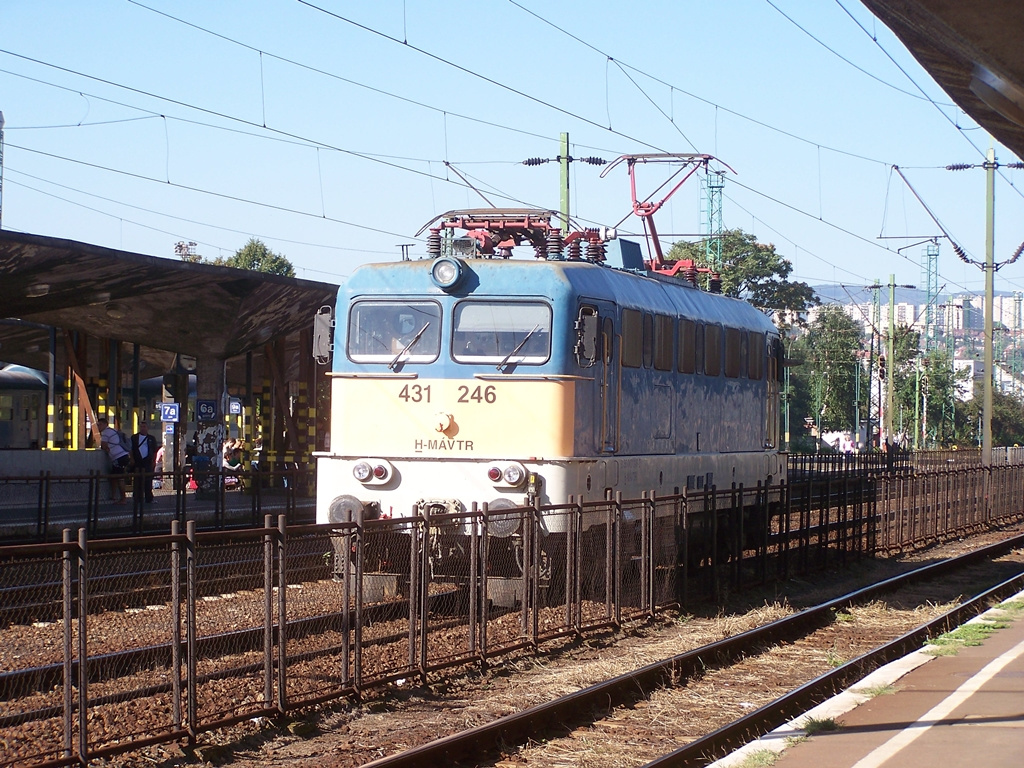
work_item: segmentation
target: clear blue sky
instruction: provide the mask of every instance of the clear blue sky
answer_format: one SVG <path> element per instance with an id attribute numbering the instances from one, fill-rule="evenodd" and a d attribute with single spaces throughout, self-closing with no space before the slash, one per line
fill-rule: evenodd
<path id="1" fill-rule="evenodd" d="M 419 227 L 444 210 L 487 205 L 459 176 L 464 176 L 496 205 L 558 207 L 558 165 L 523 166 L 526 157 L 556 157 L 560 132 L 569 132 L 573 157 L 664 151 L 713 153 L 737 172 L 726 176 L 723 222 L 775 245 L 805 282 L 862 285 L 895 272 L 898 283 L 921 285 L 921 240 L 941 232 L 891 166 L 898 164 L 945 229 L 976 259 L 984 257 L 984 171 L 950 172 L 942 167 L 953 162 L 981 163 L 990 137 L 954 106 L 891 34 L 855 0 L 653 0 L 647 2 L 504 0 L 216 0 L 5 0 L 0 7 L 0 108 L 6 118 L 3 227 L 173 258 L 175 242 L 193 240 L 201 256 L 229 256 L 253 235 L 292 260 L 300 277 L 337 282 L 361 263 L 399 258 L 399 243 L 411 243 L 414 257 L 426 253 Z M 577 162 L 572 173 L 573 215 L 586 225 L 615 225 L 630 212 L 629 189 L 624 165 L 600 179 L 600 169 Z M 1008 258 L 1024 238 L 1024 172 L 1005 169 L 996 184 L 996 259 Z M 661 232 L 690 235 L 704 231 L 699 181 L 694 177 L 655 219 Z M 982 291 L 982 272 L 961 262 L 942 240 L 938 281 L 948 291 Z M 1023 259 L 997 273 L 997 290 L 1024 290 Z M 641 192 L 654 192 L 667 177 L 664 166 L 640 169 Z M 625 219 L 620 231 L 637 231 L 637 219 Z M 1019 160 L 996 144 L 999 161 Z"/>

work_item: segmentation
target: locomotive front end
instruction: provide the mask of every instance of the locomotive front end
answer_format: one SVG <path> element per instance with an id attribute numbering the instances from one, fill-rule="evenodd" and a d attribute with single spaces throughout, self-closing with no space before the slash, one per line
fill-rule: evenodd
<path id="1" fill-rule="evenodd" d="M 555 373 L 564 343 L 553 331 L 558 321 L 557 291 L 546 285 L 544 265 L 445 258 L 362 268 L 353 275 L 337 322 L 329 450 L 318 455 L 317 518 L 323 523 L 415 518 L 429 530 L 433 574 L 456 573 L 466 568 L 468 534 L 485 530 L 495 547 L 509 549 L 508 563 L 515 563 L 524 507 L 547 502 L 549 492 L 564 485 L 563 459 L 573 453 L 574 381 Z M 387 557 L 393 567 L 406 555 L 391 553 Z"/>

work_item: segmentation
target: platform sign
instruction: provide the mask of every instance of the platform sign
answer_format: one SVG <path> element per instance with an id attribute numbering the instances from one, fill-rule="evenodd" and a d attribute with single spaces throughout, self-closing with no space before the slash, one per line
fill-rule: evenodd
<path id="1" fill-rule="evenodd" d="M 197 400 L 196 413 L 198 421 L 212 421 L 216 419 L 218 411 L 216 400 Z"/>
<path id="2" fill-rule="evenodd" d="M 160 412 L 160 418 L 161 422 L 178 422 L 180 419 L 180 408 L 179 403 L 175 402 L 159 402 Z"/>
<path id="3" fill-rule="evenodd" d="M 237 399 L 233 398 L 229 400 L 229 415 L 240 415 L 242 412 L 242 402 Z"/>

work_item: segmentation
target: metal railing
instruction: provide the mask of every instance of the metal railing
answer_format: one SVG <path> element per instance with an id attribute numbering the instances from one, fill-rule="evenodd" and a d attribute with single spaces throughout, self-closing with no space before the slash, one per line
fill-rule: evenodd
<path id="1" fill-rule="evenodd" d="M 269 471 L 250 470 L 235 472 L 219 469 L 113 475 L 96 473 L 77 476 L 60 476 L 45 472 L 29 477 L 0 477 L 0 543 L 59 541 L 64 527 L 85 527 L 91 537 L 166 532 L 171 518 L 183 523 L 194 518 L 201 530 L 215 530 L 242 526 L 259 527 L 265 514 L 285 514 L 290 523 L 308 523 L 314 520 L 316 475 L 312 466 Z M 147 502 L 147 486 L 153 496 L 153 503 Z M 123 491 L 125 503 L 117 502 Z"/>
<path id="2" fill-rule="evenodd" d="M 170 522 L 170 534 L 130 539 L 89 539 L 87 528 L 64 532 L 61 542 L 0 548 L 0 728 L 0 765 L 70 765 L 168 740 L 195 740 L 201 732 L 260 716 L 270 716 L 409 679 L 423 682 L 445 668 L 487 665 L 497 656 L 633 621 L 751 584 L 841 565 L 849 559 L 926 544 L 1023 514 L 1016 492 L 1024 478 L 1024 466 L 1007 466 L 987 471 L 972 467 L 910 477 L 899 474 L 744 488 L 592 501 L 491 511 L 484 505 L 461 513 L 319 525 L 290 525 L 286 515 L 266 516 L 258 528 L 199 532 L 194 520 Z"/>

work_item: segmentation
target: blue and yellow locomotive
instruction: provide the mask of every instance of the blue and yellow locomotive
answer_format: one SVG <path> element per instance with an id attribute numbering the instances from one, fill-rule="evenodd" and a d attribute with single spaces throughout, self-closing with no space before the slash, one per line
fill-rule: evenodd
<path id="1" fill-rule="evenodd" d="M 692 281 L 653 270 L 643 260 L 640 245 L 597 230 L 572 233 L 563 241 L 554 213 L 535 210 L 491 209 L 447 212 L 431 226 L 428 259 L 361 266 L 340 290 L 335 331 L 329 450 L 318 454 L 317 521 L 323 522 L 460 513 L 486 501 L 490 510 L 606 498 L 613 490 L 635 499 L 647 490 L 667 495 L 681 490 L 783 479 L 786 459 L 778 450 L 781 349 L 778 331 L 763 313 L 742 301 L 697 289 Z M 536 259 L 511 258 L 513 247 L 532 244 Z M 552 515 L 546 530 L 558 535 L 565 517 Z M 462 229 L 469 237 L 444 237 Z"/>

